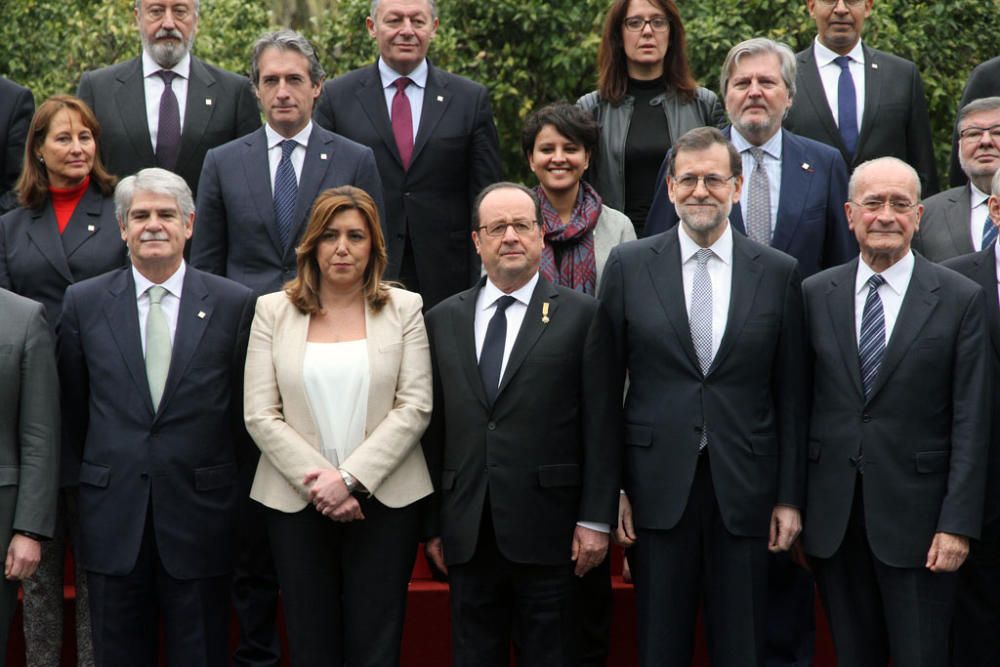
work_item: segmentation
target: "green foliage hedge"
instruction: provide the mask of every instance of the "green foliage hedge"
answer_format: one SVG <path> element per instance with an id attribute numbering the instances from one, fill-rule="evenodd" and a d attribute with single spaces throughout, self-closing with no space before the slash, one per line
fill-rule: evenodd
<path id="1" fill-rule="evenodd" d="M 531 109 L 554 100 L 572 100 L 595 87 L 595 61 L 601 23 L 608 0 L 437 0 L 442 24 L 430 54 L 437 65 L 481 82 L 490 87 L 501 140 L 506 176 L 530 179 L 518 146 L 520 125 Z M 32 88 L 38 100 L 58 92 L 73 92 L 81 72 L 137 55 L 139 43 L 131 17 L 132 0 L 3 0 L 0 4 L 0 73 Z M 915 61 L 924 77 L 941 174 L 946 174 L 946 161 L 956 106 L 967 75 L 976 64 L 1000 53 L 993 41 L 1000 32 L 1000 0 L 876 0 L 873 16 L 864 28 L 868 44 Z M 703 86 L 717 88 L 719 66 L 730 46 L 746 37 L 762 35 L 786 41 L 795 51 L 807 47 L 815 32 L 803 0 L 678 0 L 688 34 L 690 60 Z M 204 59 L 234 71 L 247 72 L 249 46 L 272 22 L 269 0 L 204 0 L 196 51 Z M 324 67 L 332 77 L 375 60 L 375 49 L 363 26 L 370 0 L 341 0 L 334 8 L 298 27 L 318 46 Z"/>

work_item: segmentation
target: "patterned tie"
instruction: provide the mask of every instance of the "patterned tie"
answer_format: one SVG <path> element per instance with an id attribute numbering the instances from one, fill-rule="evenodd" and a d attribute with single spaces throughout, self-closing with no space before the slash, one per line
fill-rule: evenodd
<path id="1" fill-rule="evenodd" d="M 866 399 L 869 398 L 880 368 L 886 344 L 883 305 L 878 293 L 878 288 L 887 282 L 880 274 L 873 274 L 866 283 L 869 288 L 863 311 L 859 347 L 859 357 L 863 386 Z"/>
<path id="2" fill-rule="evenodd" d="M 987 214 L 983 227 L 982 234 L 982 248 L 985 249 L 989 247 L 997 238 L 998 232 L 997 228 L 990 216 Z"/>
<path id="3" fill-rule="evenodd" d="M 412 112 L 409 100 L 405 93 L 406 87 L 413 82 L 407 77 L 400 77 L 394 83 L 397 90 L 392 100 L 391 108 L 392 116 L 391 120 L 393 132 L 404 170 L 408 169 L 413 150 L 413 127 Z"/>
<path id="4" fill-rule="evenodd" d="M 851 58 L 847 56 L 839 56 L 833 60 L 841 69 L 838 84 L 838 121 L 840 133 L 848 152 L 853 156 L 857 148 L 858 134 L 857 103 L 855 85 L 849 69 Z"/>
<path id="5" fill-rule="evenodd" d="M 284 248 L 288 248 L 292 237 L 293 220 L 297 199 L 298 189 L 295 171 L 290 158 L 293 151 L 298 144 L 293 140 L 285 140 L 281 142 L 282 156 L 277 169 L 275 178 L 273 203 L 275 220 L 278 233 Z"/>
<path id="6" fill-rule="evenodd" d="M 172 80 L 179 75 L 171 70 L 160 70 L 157 74 L 164 82 L 165 86 L 160 98 L 157 134 L 156 157 L 157 165 L 162 168 L 173 171 L 176 166 L 180 145 L 181 133 L 179 107 L 178 100 L 172 88 Z"/>
<path id="7" fill-rule="evenodd" d="M 711 365 L 713 357 L 712 346 L 712 289 L 711 278 L 707 268 L 708 261 L 714 254 L 711 249 L 702 248 L 697 251 L 697 264 L 692 282 L 689 321 L 692 339 L 701 370 L 706 376 Z M 707 444 L 707 426 L 703 424 L 701 439 L 699 445 L 699 451 L 705 448 Z"/>
<path id="8" fill-rule="evenodd" d="M 154 410 L 157 410 L 164 390 L 171 359 L 171 343 L 169 329 L 166 316 L 161 305 L 162 299 L 167 292 L 166 288 L 155 284 L 147 290 L 149 301 L 149 308 L 146 321 L 146 346 L 145 363 L 148 382 Z"/>
<path id="9" fill-rule="evenodd" d="M 748 193 L 746 228 L 749 238 L 762 244 L 769 245 L 771 238 L 771 211 L 769 178 L 763 162 L 765 153 L 760 147 L 750 147 L 749 151 L 756 162 L 750 177 Z"/>
<path id="10" fill-rule="evenodd" d="M 479 360 L 479 368 L 484 388 L 490 403 L 494 403 L 497 396 L 501 377 L 501 370 L 507 334 L 507 320 L 505 310 L 517 300 L 508 294 L 497 299 L 495 312 L 488 324 L 487 330 Z"/>

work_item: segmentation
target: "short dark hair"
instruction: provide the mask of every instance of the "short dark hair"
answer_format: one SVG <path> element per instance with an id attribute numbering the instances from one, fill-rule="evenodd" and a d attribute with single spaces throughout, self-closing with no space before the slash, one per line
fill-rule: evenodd
<path id="1" fill-rule="evenodd" d="M 274 48 L 280 51 L 290 51 L 298 53 L 304 57 L 309 62 L 309 75 L 311 84 L 316 85 L 323 81 L 326 74 L 319 62 L 313 45 L 299 33 L 287 28 L 283 28 L 276 31 L 266 33 L 257 40 L 252 48 L 250 79 L 251 83 L 255 88 L 259 86 L 259 78 L 260 74 L 259 63 L 261 57 L 267 49 Z"/>
<path id="2" fill-rule="evenodd" d="M 528 195 L 535 205 L 536 222 L 541 229 L 543 222 L 541 208 L 541 203 L 539 198 L 535 191 L 522 184 L 505 181 L 501 181 L 488 186 L 481 191 L 474 201 L 472 216 L 472 230 L 478 232 L 480 225 L 480 209 L 482 201 L 491 193 L 498 190 L 507 189 L 512 189 L 520 191 Z"/>
<path id="3" fill-rule="evenodd" d="M 533 112 L 524 122 L 521 135 L 522 147 L 525 157 L 529 157 L 533 151 L 537 135 L 547 125 L 552 125 L 560 134 L 580 146 L 593 157 L 599 141 L 600 129 L 592 114 L 575 105 L 564 102 L 557 102 L 545 106 Z"/>
<path id="4" fill-rule="evenodd" d="M 680 137 L 674 144 L 670 152 L 668 173 L 671 177 L 675 175 L 675 167 L 677 155 L 682 151 L 703 151 L 717 144 L 725 146 L 729 154 L 731 175 L 737 177 L 742 175 L 742 161 L 739 154 L 731 142 L 716 127 L 706 126 L 692 129 Z"/>

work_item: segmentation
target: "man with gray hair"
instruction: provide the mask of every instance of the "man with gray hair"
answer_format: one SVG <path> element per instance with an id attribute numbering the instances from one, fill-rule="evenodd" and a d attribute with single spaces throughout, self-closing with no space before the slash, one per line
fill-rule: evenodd
<path id="1" fill-rule="evenodd" d="M 135 0 L 134 14 L 142 45 L 142 55 L 124 62 L 84 73 L 79 84 L 77 95 L 93 109 L 101 127 L 101 155 L 107 170 L 119 176 L 128 176 L 143 168 L 157 166 L 173 171 L 183 177 L 193 192 L 197 192 L 199 176 L 206 153 L 210 148 L 244 135 L 260 126 L 260 118 L 246 78 L 210 65 L 191 54 L 199 22 L 200 0 Z"/>
<path id="2" fill-rule="evenodd" d="M 132 265 L 76 284 L 66 291 L 58 339 L 58 361 L 64 397 L 64 445 L 80 456 L 80 540 L 78 555 L 88 574 L 95 660 L 98 666 L 152 667 L 157 664 L 158 619 L 162 619 L 168 665 L 221 665 L 228 664 L 229 590 L 238 499 L 236 452 L 247 438 L 242 422 L 242 376 L 255 295 L 243 285 L 186 266 L 182 249 L 192 233 L 195 216 L 191 192 L 181 176 L 153 167 L 120 181 L 115 194 L 116 214 Z"/>
<path id="3" fill-rule="evenodd" d="M 920 228 L 914 238 L 914 249 L 932 261 L 939 262 L 961 255 L 982 250 L 990 246 L 997 235 L 996 219 L 991 216 L 988 203 L 992 178 L 1000 167 L 1000 97 L 986 97 L 971 102 L 960 110 L 957 123 L 958 159 L 962 171 L 969 182 L 937 194 L 925 200 L 925 211 Z"/>

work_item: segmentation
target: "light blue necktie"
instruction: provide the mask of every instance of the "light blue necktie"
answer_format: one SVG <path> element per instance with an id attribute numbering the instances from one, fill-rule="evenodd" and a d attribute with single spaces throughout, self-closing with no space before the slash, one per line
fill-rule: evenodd
<path id="1" fill-rule="evenodd" d="M 146 321 L 146 345 L 145 362 L 147 378 L 154 410 L 158 409 L 165 386 L 171 359 L 172 347 L 167 319 L 160 302 L 168 292 L 163 286 L 153 285 L 147 291 L 149 299 L 149 308 Z"/>

